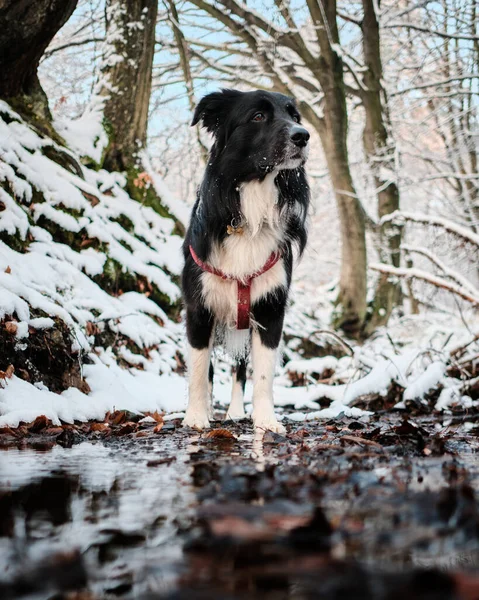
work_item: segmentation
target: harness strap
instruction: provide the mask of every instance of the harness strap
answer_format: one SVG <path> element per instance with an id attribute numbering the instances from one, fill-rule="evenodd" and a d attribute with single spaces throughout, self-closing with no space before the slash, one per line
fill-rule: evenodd
<path id="1" fill-rule="evenodd" d="M 280 259 L 282 255 L 280 252 L 272 252 L 263 267 L 254 273 L 241 278 L 229 275 L 220 270 L 215 268 L 204 262 L 199 258 L 191 245 L 189 247 L 190 253 L 195 263 L 204 271 L 215 275 L 225 280 L 232 280 L 237 282 L 237 316 L 236 327 L 238 330 L 249 329 L 250 323 L 251 289 L 252 280 L 270 270 Z"/>

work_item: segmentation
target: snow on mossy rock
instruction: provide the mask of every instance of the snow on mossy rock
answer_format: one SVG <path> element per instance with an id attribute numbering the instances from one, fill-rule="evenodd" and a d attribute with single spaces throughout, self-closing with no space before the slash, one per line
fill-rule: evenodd
<path id="1" fill-rule="evenodd" d="M 97 389 L 105 385 L 104 369 L 111 371 L 113 363 L 129 367 L 119 379 L 166 375 L 181 368 L 182 326 L 177 323 L 180 303 L 181 236 L 177 235 L 179 219 L 167 218 L 131 198 L 124 189 L 125 180 L 121 174 L 93 170 L 80 166 L 80 157 L 67 148 L 38 133 L 5 103 L 0 101 L 0 371 L 13 364 L 16 374 L 0 391 L 0 419 L 10 401 L 8 389 L 18 386 L 17 379 L 22 377 L 25 386 L 47 387 L 56 393 L 75 387 L 82 396 L 89 390 L 81 375 L 95 374 L 101 381 L 90 387 Z M 149 399 L 143 401 L 144 409 L 165 409 L 158 380 Z M 124 395 L 118 394 L 110 400 L 124 409 L 135 386 L 122 380 Z"/>

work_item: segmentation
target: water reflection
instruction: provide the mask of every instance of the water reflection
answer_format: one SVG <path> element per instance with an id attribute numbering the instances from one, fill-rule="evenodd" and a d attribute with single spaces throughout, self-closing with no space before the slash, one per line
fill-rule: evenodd
<path id="1" fill-rule="evenodd" d="M 90 590 L 99 597 L 108 592 L 117 594 L 140 593 L 149 589 L 165 592 L 173 586 L 178 570 L 176 563 L 181 558 L 181 544 L 177 536 L 177 515 L 187 516 L 193 497 L 192 490 L 187 484 L 186 453 L 178 453 L 178 445 L 165 440 L 124 440 L 108 445 L 84 443 L 70 449 L 55 447 L 49 452 L 30 450 L 7 450 L 0 453 L 0 598 L 15 597 L 26 584 L 39 587 L 46 598 L 54 589 L 63 590 L 69 586 L 78 587 L 79 578 L 60 580 L 55 577 L 41 577 L 42 572 L 73 570 L 88 580 Z M 177 460 L 162 465 L 159 459 L 172 456 Z M 160 465 L 148 468 L 147 463 Z"/>
<path id="2" fill-rule="evenodd" d="M 301 443 L 304 460 L 293 455 L 288 443 L 243 432 L 234 439 L 209 438 L 201 434 L 186 435 L 182 431 L 164 435 L 81 444 L 68 449 L 57 446 L 47 452 L 13 449 L 0 452 L 0 600 L 27 597 L 59 600 L 69 598 L 68 591 L 85 588 L 90 595 L 80 599 L 121 598 L 295 599 L 372 598 L 378 600 L 457 599 L 456 589 L 465 583 L 446 571 L 478 570 L 478 506 L 471 487 L 444 487 L 448 471 L 438 459 L 428 462 L 434 493 L 418 484 L 414 469 L 393 462 L 379 466 L 374 459 L 353 469 L 347 455 L 317 456 Z M 391 485 L 395 477 L 413 483 L 408 487 Z M 327 480 L 327 468 L 333 475 Z"/>

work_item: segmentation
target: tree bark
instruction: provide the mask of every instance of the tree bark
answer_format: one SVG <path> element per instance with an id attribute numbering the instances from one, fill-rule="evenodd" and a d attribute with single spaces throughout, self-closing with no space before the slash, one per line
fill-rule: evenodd
<path id="1" fill-rule="evenodd" d="M 107 0 L 106 52 L 102 69 L 100 94 L 104 97 L 104 112 L 105 124 L 109 137 L 109 143 L 103 158 L 103 165 L 106 169 L 114 171 L 128 171 L 137 167 L 139 161 L 137 153 L 144 148 L 146 141 L 149 103 L 151 91 L 152 72 L 155 43 L 155 31 L 157 16 L 157 0 Z"/>
<path id="2" fill-rule="evenodd" d="M 394 141 L 389 132 L 390 126 L 388 112 L 387 94 L 382 84 L 383 71 L 381 58 L 379 25 L 374 5 L 374 0 L 363 0 L 364 15 L 362 25 L 363 54 L 366 68 L 363 79 L 364 87 L 360 91 L 365 114 L 365 126 L 363 132 L 363 143 L 366 157 L 372 173 L 378 199 L 378 219 L 399 209 L 400 197 L 395 178 L 394 160 L 395 148 Z M 372 333 L 378 326 L 386 325 L 399 296 L 399 286 L 390 280 L 384 274 L 380 274 L 376 290 L 371 313 L 366 328 L 368 333 Z M 399 267 L 400 259 L 401 229 L 389 221 L 379 227 L 379 253 L 381 261 Z"/>
<path id="3" fill-rule="evenodd" d="M 45 50 L 58 30 L 66 23 L 76 6 L 78 0 L 0 0 L 0 98 L 10 101 L 14 101 L 15 107 L 24 113 L 26 112 L 43 120 L 51 120 L 47 99 L 39 83 L 37 72 L 40 60 Z"/>
<path id="4" fill-rule="evenodd" d="M 319 59 L 318 78 L 324 94 L 324 120 L 318 130 L 323 145 L 339 211 L 342 248 L 341 257 L 340 290 L 338 300 L 338 305 L 334 319 L 334 325 L 341 328 L 349 335 L 356 337 L 361 336 L 366 316 L 366 297 L 367 291 L 366 276 L 367 262 L 364 212 L 355 190 L 350 171 L 347 143 L 348 122 L 342 60 L 336 50 L 335 45 L 339 46 L 339 36 L 336 19 L 336 0 L 322 0 L 321 7 L 316 0 L 308 0 L 308 5 L 315 28 L 321 55 Z"/>

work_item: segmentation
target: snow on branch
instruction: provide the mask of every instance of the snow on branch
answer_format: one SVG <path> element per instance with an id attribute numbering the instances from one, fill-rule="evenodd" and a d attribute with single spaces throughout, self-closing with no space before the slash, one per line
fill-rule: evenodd
<path id="1" fill-rule="evenodd" d="M 461 287 L 468 290 L 472 295 L 479 295 L 479 290 L 476 290 L 472 283 L 463 276 L 446 265 L 427 248 L 413 246 L 406 244 L 402 244 L 401 249 L 408 253 L 414 253 L 425 257 L 439 269 L 442 273 Z"/>
<path id="2" fill-rule="evenodd" d="M 463 287 L 441 277 L 436 276 L 422 270 L 414 268 L 400 268 L 380 263 L 374 263 L 369 265 L 372 270 L 398 277 L 406 279 L 416 279 L 445 290 L 458 296 L 476 306 L 479 306 L 479 290 L 474 290 L 474 293 Z"/>
<path id="3" fill-rule="evenodd" d="M 479 235 L 470 230 L 447 219 L 424 214 L 399 211 L 394 212 L 382 218 L 380 223 L 381 225 L 389 221 L 393 222 L 396 224 L 401 224 L 406 221 L 418 223 L 435 227 L 441 227 L 449 233 L 461 238 L 467 242 L 475 246 L 479 247 Z"/>

